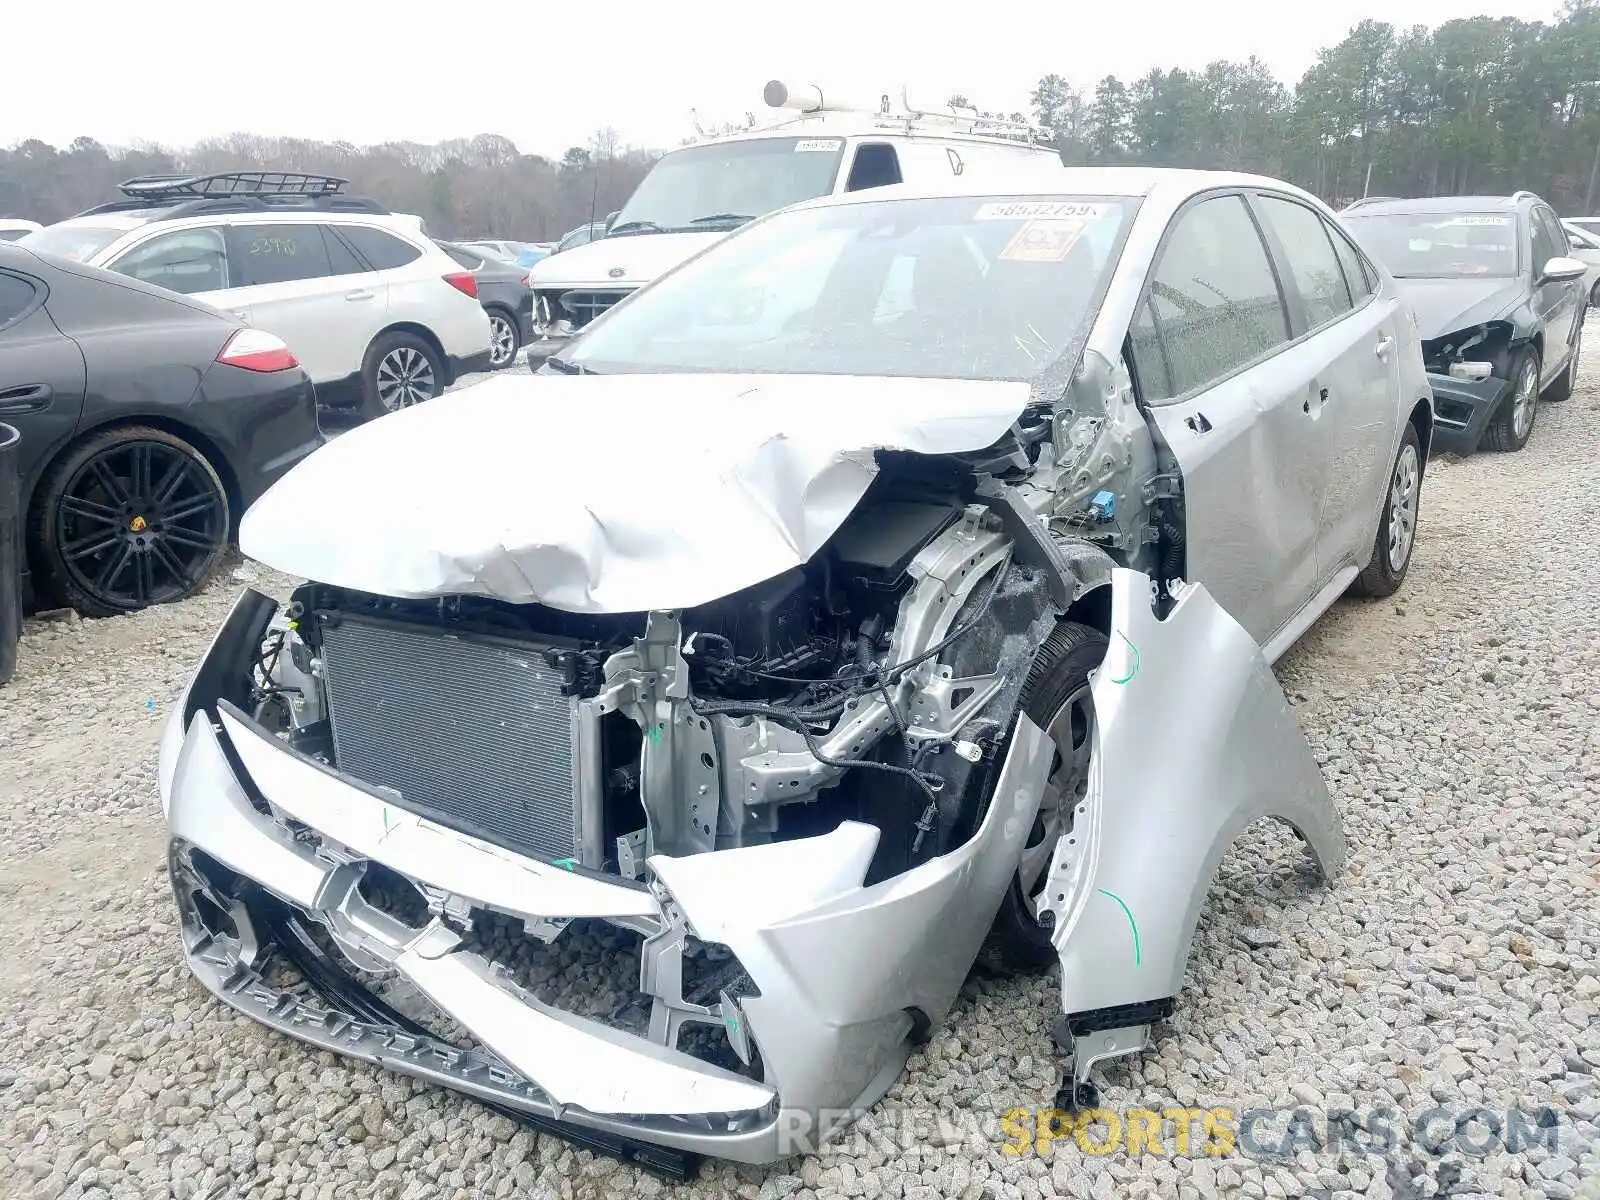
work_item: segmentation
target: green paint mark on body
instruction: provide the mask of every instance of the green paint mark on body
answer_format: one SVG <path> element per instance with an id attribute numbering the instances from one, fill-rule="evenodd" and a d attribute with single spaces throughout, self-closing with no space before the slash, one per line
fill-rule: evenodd
<path id="1" fill-rule="evenodd" d="M 1098 892 L 1114 901 L 1122 910 L 1128 922 L 1132 934 L 1135 966 L 1140 966 L 1142 962 L 1142 951 L 1139 931 L 1134 916 L 1125 902 L 1117 894 L 1101 887 Z"/>
<path id="2" fill-rule="evenodd" d="M 575 870 L 576 862 L 574 858 L 564 858 L 562 859 L 554 860 L 553 865 L 560 867 L 565 870 L 570 871 Z"/>
<path id="3" fill-rule="evenodd" d="M 1119 685 L 1128 683 L 1137 675 L 1141 664 L 1141 657 L 1138 648 L 1124 635 L 1119 632 L 1118 636 L 1127 647 L 1130 656 L 1130 662 L 1126 674 L 1122 676 L 1113 676 L 1112 682 Z"/>

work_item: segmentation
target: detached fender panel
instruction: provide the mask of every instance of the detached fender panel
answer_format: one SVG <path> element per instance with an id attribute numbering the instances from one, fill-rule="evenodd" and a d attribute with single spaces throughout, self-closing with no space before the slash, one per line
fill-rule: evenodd
<path id="1" fill-rule="evenodd" d="M 1063 1007 L 1068 1016 L 1169 999 L 1180 992 L 1197 920 L 1221 858 L 1236 834 L 1259 817 L 1273 817 L 1291 824 L 1307 842 L 1325 879 L 1333 877 L 1344 860 L 1343 829 L 1315 760 L 1260 649 L 1247 632 L 1198 584 L 1188 584 L 1164 621 L 1153 610 L 1148 578 L 1120 568 L 1113 573 L 1111 645 L 1091 684 L 1097 723 L 1089 786 L 1071 828 L 1058 844 L 1039 904 L 1054 915 Z"/>

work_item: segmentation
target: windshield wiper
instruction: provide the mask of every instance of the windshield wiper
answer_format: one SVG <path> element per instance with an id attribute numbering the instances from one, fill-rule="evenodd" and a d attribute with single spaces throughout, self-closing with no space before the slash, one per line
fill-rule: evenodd
<path id="1" fill-rule="evenodd" d="M 597 374 L 594 370 L 576 362 L 555 357 L 545 359 L 543 366 L 565 375 Z"/>
<path id="2" fill-rule="evenodd" d="M 715 223 L 732 223 L 743 224 L 755 219 L 753 215 L 734 213 L 718 213 L 695 218 L 688 223 L 688 228 Z"/>
<path id="3" fill-rule="evenodd" d="M 669 232 L 666 228 L 653 221 L 645 220 L 634 220 L 616 225 L 607 231 L 605 236 L 610 237 L 631 232 L 662 233 Z"/>

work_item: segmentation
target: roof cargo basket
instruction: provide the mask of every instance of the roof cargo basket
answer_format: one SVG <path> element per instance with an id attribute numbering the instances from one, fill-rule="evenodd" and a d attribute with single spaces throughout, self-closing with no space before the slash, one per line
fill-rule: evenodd
<path id="1" fill-rule="evenodd" d="M 233 171 L 203 175 L 181 174 L 147 175 L 128 180 L 119 185 L 119 190 L 130 198 L 153 202 L 248 195 L 261 196 L 327 196 L 339 193 L 349 181 L 342 178 L 318 174 L 295 172 Z"/>
<path id="2" fill-rule="evenodd" d="M 304 210 L 388 215 L 390 210 L 372 199 L 341 194 L 347 179 L 314 173 L 278 171 L 231 171 L 208 174 L 153 174 L 127 180 L 118 186 L 125 199 L 100 204 L 75 215 L 85 216 L 154 209 L 162 210 L 149 216 L 153 221 L 214 214 Z"/>

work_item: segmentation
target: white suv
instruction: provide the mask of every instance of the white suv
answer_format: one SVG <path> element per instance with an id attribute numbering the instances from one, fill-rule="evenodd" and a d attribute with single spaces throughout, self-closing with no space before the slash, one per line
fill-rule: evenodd
<path id="1" fill-rule="evenodd" d="M 29 248 L 110 269 L 207 302 L 283 339 L 291 346 L 326 403 L 356 401 L 372 416 L 431 398 L 464 373 L 489 369 L 490 323 L 477 299 L 476 279 L 429 240 L 416 217 L 392 214 L 373 201 L 340 194 L 346 181 L 334 177 L 280 172 L 232 172 L 208 176 L 144 177 L 121 185 L 125 200 L 104 204 L 22 238 Z"/>

